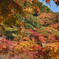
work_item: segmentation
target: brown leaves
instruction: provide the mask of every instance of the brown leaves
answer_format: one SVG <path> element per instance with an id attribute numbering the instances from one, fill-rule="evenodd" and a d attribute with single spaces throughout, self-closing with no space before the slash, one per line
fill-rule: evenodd
<path id="1" fill-rule="evenodd" d="M 59 0 L 53 0 L 58 6 L 59 6 Z"/>
<path id="2" fill-rule="evenodd" d="M 59 5 L 59 0 L 53 0 L 56 4 L 58 7 Z M 50 1 L 52 0 L 43 0 L 44 1 L 50 5 Z"/>

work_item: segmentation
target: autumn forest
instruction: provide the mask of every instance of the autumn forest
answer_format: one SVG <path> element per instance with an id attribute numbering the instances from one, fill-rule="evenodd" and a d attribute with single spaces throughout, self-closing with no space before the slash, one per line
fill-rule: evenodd
<path id="1" fill-rule="evenodd" d="M 54 12 L 49 9 L 46 5 L 42 5 L 44 4 L 38 0 L 0 0 L 0 59 L 59 59 L 59 12 Z M 58 7 L 59 5 L 59 0 L 53 0 Z M 50 0 L 42 0 L 44 1 L 51 6 L 50 4 Z"/>

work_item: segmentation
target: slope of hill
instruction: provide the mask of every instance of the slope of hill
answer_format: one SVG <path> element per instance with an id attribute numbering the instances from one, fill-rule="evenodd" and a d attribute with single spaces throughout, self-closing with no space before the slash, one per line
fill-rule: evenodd
<path id="1" fill-rule="evenodd" d="M 0 21 L 1 21 L 0 24 L 3 26 L 4 25 L 3 29 L 5 29 L 3 33 L 3 31 L 0 27 L 0 59 L 59 59 L 59 13 L 53 13 L 49 8 L 38 1 L 38 2 L 37 4 L 37 0 L 20 0 L 22 1 L 18 0 L 20 1 L 16 0 L 4 0 L 4 1 L 2 0 L 0 4 L 1 8 L 0 11 L 1 9 L 0 14 L 1 14 L 0 17 L 1 18 Z M 8 12 L 12 12 L 13 13 L 8 13 Z M 51 0 L 47 0 L 45 1 L 49 1 Z M 13 10 L 12 8 L 13 6 Z M 10 8 L 7 8 L 8 7 Z"/>

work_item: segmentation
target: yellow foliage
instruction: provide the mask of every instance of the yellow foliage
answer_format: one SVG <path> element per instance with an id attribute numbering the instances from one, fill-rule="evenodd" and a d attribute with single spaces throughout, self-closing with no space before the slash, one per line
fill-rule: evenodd
<path id="1" fill-rule="evenodd" d="M 58 55 L 59 57 L 59 42 L 55 42 L 53 43 L 49 43 L 43 46 L 44 49 L 48 51 L 49 51 L 49 55 L 51 58 L 52 59 L 57 59 L 55 58 L 59 59 Z"/>
<path id="2" fill-rule="evenodd" d="M 38 46 L 35 41 L 36 40 L 31 40 L 27 37 L 24 37 L 23 40 L 20 41 L 19 41 L 18 45 L 16 42 L 15 51 L 17 52 L 22 49 L 23 50 L 33 50 L 31 48 L 33 45 Z M 25 38 L 27 40 L 25 41 L 24 41 Z M 35 50 L 37 50 L 36 47 Z"/>
<path id="3" fill-rule="evenodd" d="M 1 22 L 0 25 L 0 35 L 2 35 L 4 30 L 5 30 L 3 22 Z"/>
<path id="4" fill-rule="evenodd" d="M 29 7 L 28 8 L 24 8 L 26 9 L 22 10 L 28 13 L 32 13 L 33 11 L 33 9 Z"/>

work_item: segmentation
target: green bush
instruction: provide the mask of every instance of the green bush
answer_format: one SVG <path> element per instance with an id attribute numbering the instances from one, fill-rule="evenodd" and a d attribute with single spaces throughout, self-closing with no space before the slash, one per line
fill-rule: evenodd
<path id="1" fill-rule="evenodd" d="M 40 27 L 39 26 L 39 22 L 38 18 L 33 16 L 34 15 L 29 14 L 29 18 L 24 20 L 25 24 L 27 29 L 31 28 L 32 29 Z"/>
<path id="2" fill-rule="evenodd" d="M 26 27 L 26 28 L 31 29 L 35 29 L 35 27 L 34 27 L 28 23 L 25 23 Z"/>
<path id="3" fill-rule="evenodd" d="M 47 6 L 43 5 L 43 3 L 39 1 L 38 0 L 37 5 L 40 9 L 42 12 L 51 13 L 53 13 Z"/>

